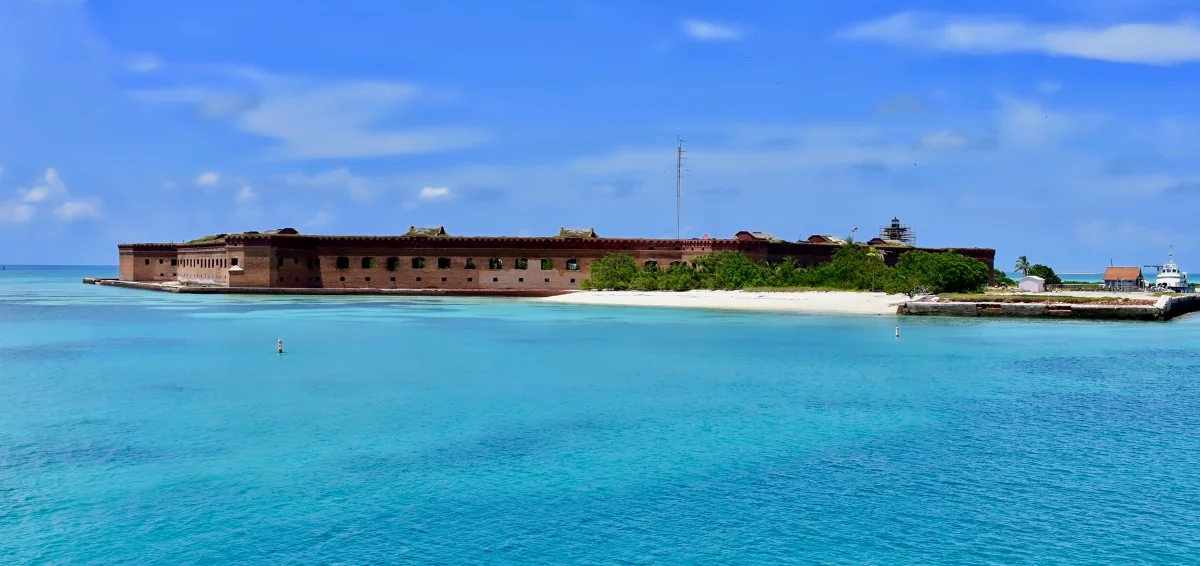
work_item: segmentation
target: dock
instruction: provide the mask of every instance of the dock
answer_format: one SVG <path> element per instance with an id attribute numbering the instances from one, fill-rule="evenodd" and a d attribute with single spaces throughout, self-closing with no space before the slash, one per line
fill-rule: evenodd
<path id="1" fill-rule="evenodd" d="M 1157 297 L 1151 304 L 1103 305 L 1081 303 L 1057 302 L 1051 296 L 1042 302 L 1005 302 L 1001 300 L 990 300 L 982 296 L 979 301 L 955 301 L 915 300 L 900 304 L 897 309 L 898 315 L 928 316 L 1039 318 L 1081 320 L 1148 321 L 1165 321 L 1200 310 L 1200 294 L 1182 294 Z"/>

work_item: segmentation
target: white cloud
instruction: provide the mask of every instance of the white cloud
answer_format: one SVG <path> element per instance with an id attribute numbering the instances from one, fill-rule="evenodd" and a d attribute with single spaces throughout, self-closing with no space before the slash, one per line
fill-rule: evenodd
<path id="1" fill-rule="evenodd" d="M 98 201 L 94 200 L 76 200 L 62 203 L 54 209 L 54 214 L 59 218 L 68 222 L 86 219 L 100 218 L 100 206 Z"/>
<path id="2" fill-rule="evenodd" d="M 194 178 L 194 184 L 197 186 L 212 186 L 219 182 L 221 176 L 216 172 L 205 172 Z"/>
<path id="3" fill-rule="evenodd" d="M 423 188 L 419 191 L 418 198 L 427 201 L 446 200 L 454 197 L 449 188 L 444 186 L 436 187 L 428 186 Z"/>
<path id="4" fill-rule="evenodd" d="M 1062 85 L 1059 83 L 1051 81 L 1042 81 L 1038 83 L 1038 91 L 1044 94 L 1049 94 L 1057 92 L 1062 89 Z"/>
<path id="5" fill-rule="evenodd" d="M 931 132 L 921 137 L 920 144 L 922 148 L 935 150 L 960 149 L 966 147 L 969 142 L 968 138 L 960 132 L 949 130 L 941 130 L 943 131 Z"/>
<path id="6" fill-rule="evenodd" d="M 251 186 L 247 185 L 237 191 L 234 196 L 234 201 L 240 204 L 247 204 L 257 200 L 257 195 Z"/>
<path id="7" fill-rule="evenodd" d="M 853 26 L 839 34 L 844 39 L 871 41 L 941 51 L 975 54 L 1032 53 L 1136 64 L 1167 65 L 1200 61 L 1200 24 L 1190 20 L 1168 23 L 1123 23 L 1106 26 L 1048 25 L 1034 24 L 1012 19 L 970 17 L 906 12 Z"/>
<path id="8" fill-rule="evenodd" d="M 718 41 L 739 40 L 743 38 L 743 32 L 737 28 L 724 24 L 708 21 L 693 19 L 686 19 L 681 22 L 682 30 L 684 34 L 693 39 L 701 41 Z"/>
<path id="9" fill-rule="evenodd" d="M 34 216 L 36 209 L 31 205 L 20 202 L 0 202 L 0 223 L 11 223 L 15 224 L 28 222 Z"/>
<path id="10" fill-rule="evenodd" d="M 294 173 L 278 176 L 277 180 L 287 185 L 312 188 L 336 188 L 346 190 L 354 199 L 368 199 L 374 196 L 375 192 L 370 182 L 365 178 L 355 175 L 345 168 L 339 168 L 332 170 L 315 174 Z"/>
<path id="11" fill-rule="evenodd" d="M 238 82 L 255 93 L 232 92 L 226 87 L 170 89 L 135 93 L 135 97 L 144 101 L 195 104 L 203 114 L 214 117 L 230 117 L 238 130 L 278 141 L 268 152 L 268 157 L 281 160 L 375 157 L 443 152 L 488 142 L 489 136 L 479 129 L 457 126 L 432 126 L 401 129 L 380 127 L 379 123 L 416 104 L 431 99 L 432 94 L 412 84 L 389 81 L 351 80 L 320 81 L 274 75 L 247 68 L 225 69 L 218 82 Z"/>
<path id="12" fill-rule="evenodd" d="M 50 188 L 46 186 L 38 186 L 27 189 L 19 187 L 18 192 L 25 202 L 34 203 L 41 202 L 47 199 L 50 195 Z"/>
<path id="13" fill-rule="evenodd" d="M 40 181 L 45 184 L 38 185 L 28 188 L 18 188 L 17 193 L 21 196 L 21 200 L 27 203 L 40 203 L 55 198 L 62 198 L 69 194 L 65 185 L 61 180 L 54 168 L 48 168 L 44 172 Z"/>

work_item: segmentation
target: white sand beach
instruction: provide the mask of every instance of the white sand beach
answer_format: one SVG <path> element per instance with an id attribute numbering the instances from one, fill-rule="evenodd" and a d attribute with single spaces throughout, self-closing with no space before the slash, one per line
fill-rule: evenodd
<path id="1" fill-rule="evenodd" d="M 597 291 L 582 291 L 537 300 L 564 304 L 699 308 L 745 310 L 876 315 L 896 315 L 897 305 L 908 300 L 907 296 L 868 292 L 812 291 L 790 292 L 758 292 L 698 290 L 683 292 Z"/>

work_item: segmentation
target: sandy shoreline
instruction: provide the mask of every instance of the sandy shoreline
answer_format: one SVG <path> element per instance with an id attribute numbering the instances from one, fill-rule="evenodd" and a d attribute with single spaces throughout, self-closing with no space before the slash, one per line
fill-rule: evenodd
<path id="1" fill-rule="evenodd" d="M 884 293 L 824 291 L 782 292 L 755 292 L 698 290 L 683 292 L 602 291 L 586 291 L 539 299 L 539 301 L 565 304 L 700 308 L 789 312 L 831 313 L 873 315 L 896 315 L 898 305 L 910 299 L 903 295 L 888 295 Z"/>

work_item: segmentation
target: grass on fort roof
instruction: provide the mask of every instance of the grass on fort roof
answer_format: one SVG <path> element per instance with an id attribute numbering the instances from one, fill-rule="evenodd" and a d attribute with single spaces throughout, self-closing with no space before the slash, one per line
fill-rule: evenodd
<path id="1" fill-rule="evenodd" d="M 200 243 L 217 240 L 223 237 L 223 235 L 208 235 L 197 239 L 187 241 L 186 244 Z"/>

